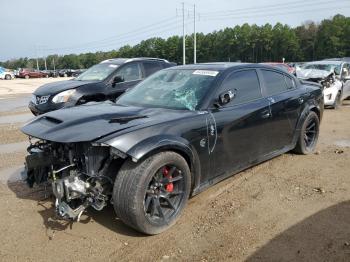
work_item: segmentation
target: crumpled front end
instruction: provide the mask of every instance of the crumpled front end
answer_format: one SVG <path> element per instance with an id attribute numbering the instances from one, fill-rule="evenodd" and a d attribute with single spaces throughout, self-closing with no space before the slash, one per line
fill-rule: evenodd
<path id="1" fill-rule="evenodd" d="M 51 184 L 53 193 L 56 199 L 55 203 L 56 211 L 61 217 L 69 219 L 79 219 L 84 210 L 90 206 L 97 210 L 102 210 L 107 204 L 111 197 L 114 179 L 118 169 L 122 162 L 121 154 L 115 155 L 116 149 L 112 152 L 109 146 L 105 146 L 100 144 L 82 143 L 59 143 L 42 140 L 38 140 L 27 148 L 29 154 L 26 158 L 25 168 L 27 176 L 26 181 L 31 188 L 34 184 L 39 184 L 46 183 Z"/>
<path id="2" fill-rule="evenodd" d="M 341 90 L 342 86 L 342 84 L 340 81 L 336 80 L 335 82 L 328 86 L 329 87 L 324 88 L 323 92 L 324 98 L 324 102 L 325 106 L 330 106 L 334 105 L 335 101 L 337 98 L 337 96 Z"/>
<path id="3" fill-rule="evenodd" d="M 297 72 L 297 78 L 321 84 L 323 89 L 324 101 L 324 105 L 326 106 L 330 106 L 334 105 L 335 101 L 337 98 L 338 93 L 340 92 L 342 87 L 342 83 L 338 80 L 333 72 L 328 71 L 324 70 L 312 69 L 299 69 Z"/>

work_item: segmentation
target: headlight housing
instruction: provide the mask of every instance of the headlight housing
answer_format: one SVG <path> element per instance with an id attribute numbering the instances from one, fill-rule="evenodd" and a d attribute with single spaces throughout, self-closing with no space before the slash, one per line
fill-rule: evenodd
<path id="1" fill-rule="evenodd" d="M 68 101 L 70 97 L 74 94 L 75 90 L 73 89 L 69 90 L 67 90 L 60 93 L 54 96 L 52 100 L 53 103 L 64 103 Z"/>

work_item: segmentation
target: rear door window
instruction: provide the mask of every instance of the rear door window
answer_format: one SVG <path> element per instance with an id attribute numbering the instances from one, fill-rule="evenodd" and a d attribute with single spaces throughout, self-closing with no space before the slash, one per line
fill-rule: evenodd
<path id="1" fill-rule="evenodd" d="M 286 82 L 285 75 L 274 71 L 266 70 L 262 69 L 261 72 L 262 73 L 265 84 L 267 95 L 269 96 L 273 95 L 287 91 L 287 86 Z"/>
<path id="2" fill-rule="evenodd" d="M 234 72 L 224 80 L 220 89 L 220 93 L 230 90 L 235 92 L 235 98 L 227 105 L 230 106 L 235 105 L 255 100 L 262 97 L 260 86 L 257 74 L 255 70 L 244 70 L 242 71 Z"/>
<path id="3" fill-rule="evenodd" d="M 154 62 L 152 61 L 147 61 L 143 62 L 143 63 L 145 74 L 146 78 L 147 77 L 150 75 L 151 75 L 156 72 L 162 69 L 162 67 L 160 63 L 155 61 Z"/>

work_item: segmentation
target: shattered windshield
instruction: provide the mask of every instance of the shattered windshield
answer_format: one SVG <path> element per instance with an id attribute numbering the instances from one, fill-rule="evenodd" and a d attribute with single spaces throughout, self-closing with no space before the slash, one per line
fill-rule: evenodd
<path id="1" fill-rule="evenodd" d="M 340 74 L 340 70 L 341 66 L 337 64 L 306 64 L 300 68 L 305 69 L 313 69 L 324 70 L 330 72 L 335 72 L 336 75 L 338 75 Z"/>
<path id="2" fill-rule="evenodd" d="M 117 69 L 118 65 L 114 64 L 106 63 L 102 63 L 93 66 L 75 78 L 75 80 L 82 81 L 101 81 L 108 77 L 113 71 Z"/>
<path id="3" fill-rule="evenodd" d="M 171 69 L 169 70 L 163 70 L 156 73 L 123 95 L 117 100 L 117 104 L 150 107 L 157 107 L 175 109 L 179 109 L 196 110 L 199 103 L 207 93 L 213 81 L 218 73 L 218 71 L 206 70 Z"/>

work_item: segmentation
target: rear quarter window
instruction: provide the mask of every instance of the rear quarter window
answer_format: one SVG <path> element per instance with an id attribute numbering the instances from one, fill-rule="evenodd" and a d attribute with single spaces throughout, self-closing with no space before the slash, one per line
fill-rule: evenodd
<path id="1" fill-rule="evenodd" d="M 290 77 L 285 75 L 284 78 L 285 76 L 285 80 L 287 87 L 287 89 L 292 89 L 296 87 L 296 83 L 295 83 L 294 79 L 293 79 Z"/>
<path id="2" fill-rule="evenodd" d="M 284 74 L 273 71 L 267 70 L 262 69 L 261 71 L 264 81 L 266 89 L 267 94 L 268 96 L 280 93 L 287 91 L 287 82 L 286 77 Z M 289 82 L 289 85 L 293 85 L 293 84 Z"/>

